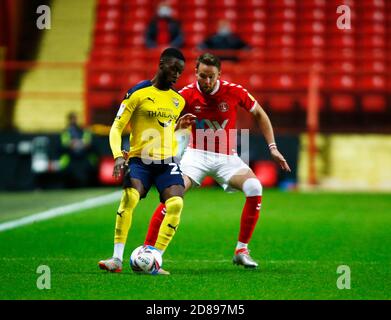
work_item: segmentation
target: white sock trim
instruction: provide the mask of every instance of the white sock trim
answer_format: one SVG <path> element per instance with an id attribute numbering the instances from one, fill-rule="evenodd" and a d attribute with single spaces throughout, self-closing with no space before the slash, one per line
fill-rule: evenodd
<path id="1" fill-rule="evenodd" d="M 116 258 L 121 259 L 119 260 L 123 261 L 123 256 L 125 244 L 121 243 L 116 243 L 115 242 L 114 247 L 113 257 Z"/>
<path id="2" fill-rule="evenodd" d="M 248 244 L 246 243 L 245 243 L 238 241 L 236 246 L 236 250 L 237 250 L 245 248 L 247 249 L 248 248 Z"/>

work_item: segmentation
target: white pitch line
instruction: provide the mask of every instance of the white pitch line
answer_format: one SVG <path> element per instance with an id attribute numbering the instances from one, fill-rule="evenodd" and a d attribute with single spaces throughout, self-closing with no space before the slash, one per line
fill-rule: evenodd
<path id="1" fill-rule="evenodd" d="M 19 219 L 13 220 L 6 222 L 0 224 L 0 232 L 7 230 L 13 229 L 40 221 L 51 219 L 60 216 L 68 215 L 80 210 L 88 209 L 107 204 L 120 200 L 120 197 L 123 191 L 118 191 L 104 196 L 100 196 L 71 204 L 51 209 L 31 215 Z"/>

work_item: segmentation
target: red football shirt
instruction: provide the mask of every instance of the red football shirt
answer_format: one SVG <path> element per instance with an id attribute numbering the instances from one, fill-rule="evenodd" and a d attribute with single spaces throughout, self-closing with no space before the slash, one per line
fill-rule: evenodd
<path id="1" fill-rule="evenodd" d="M 251 112 L 255 108 L 256 100 L 242 86 L 226 81 L 218 81 L 214 90 L 209 94 L 203 93 L 199 87 L 198 82 L 193 83 L 183 88 L 178 92 L 184 97 L 186 104 L 183 113 L 191 113 L 197 116 L 196 124 L 192 129 L 192 137 L 189 144 L 190 147 L 207 151 L 228 154 L 236 154 L 237 150 L 236 145 L 237 139 L 236 120 L 239 107 Z"/>

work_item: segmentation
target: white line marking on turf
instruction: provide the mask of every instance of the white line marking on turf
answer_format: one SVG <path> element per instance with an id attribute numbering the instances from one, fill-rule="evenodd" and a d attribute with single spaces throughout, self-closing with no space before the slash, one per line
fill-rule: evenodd
<path id="1" fill-rule="evenodd" d="M 80 210 L 88 209 L 96 207 L 102 205 L 111 203 L 119 200 L 122 193 L 122 191 L 118 191 L 104 196 L 100 196 L 71 204 L 55 208 L 18 219 L 5 222 L 0 224 L 0 232 L 7 230 L 13 229 L 40 221 L 51 219 L 60 216 L 68 215 Z"/>

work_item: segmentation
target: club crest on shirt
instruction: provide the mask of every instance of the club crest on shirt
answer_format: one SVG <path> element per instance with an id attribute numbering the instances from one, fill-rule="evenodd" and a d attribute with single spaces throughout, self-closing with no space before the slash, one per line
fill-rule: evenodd
<path id="1" fill-rule="evenodd" d="M 172 98 L 172 100 L 176 108 L 180 107 L 179 106 L 179 100 L 176 98 Z"/>
<path id="2" fill-rule="evenodd" d="M 222 112 L 227 112 L 229 108 L 229 105 L 225 102 L 223 102 L 218 105 L 218 109 Z"/>

